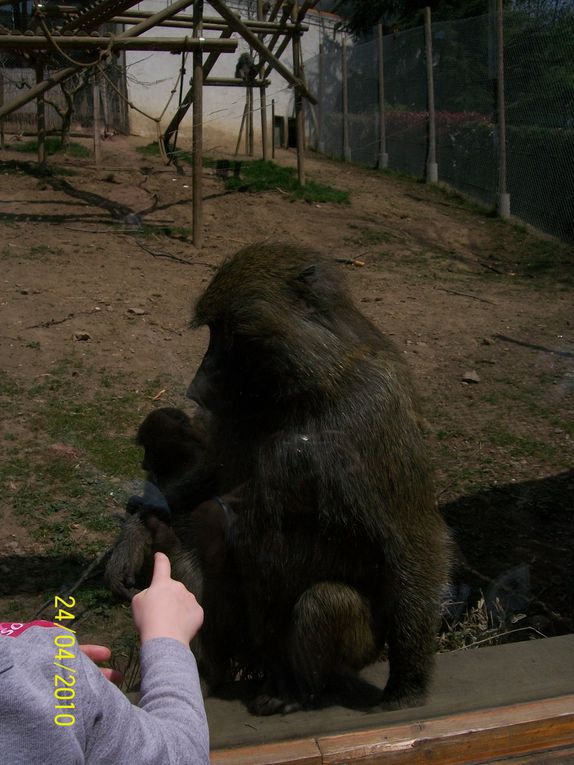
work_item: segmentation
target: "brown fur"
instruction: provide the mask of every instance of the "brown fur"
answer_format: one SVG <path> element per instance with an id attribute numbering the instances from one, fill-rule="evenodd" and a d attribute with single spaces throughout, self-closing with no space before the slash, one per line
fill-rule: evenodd
<path id="1" fill-rule="evenodd" d="M 217 588 L 211 587 L 209 574 L 200 574 L 206 620 L 214 613 L 201 641 L 202 659 L 212 677 L 232 674 L 238 667 L 259 680 L 251 706 L 254 713 L 265 714 L 333 701 L 368 706 L 378 701 L 391 708 L 421 702 L 431 675 L 440 593 L 448 573 L 448 533 L 435 504 L 431 473 L 420 427 L 418 404 L 404 359 L 391 343 L 353 304 L 337 264 L 303 248 L 265 244 L 246 248 L 223 265 L 198 302 L 193 323 L 210 326 L 210 345 L 188 393 L 212 414 L 209 435 L 201 465 L 168 493 L 175 528 L 197 503 L 210 498 L 206 487 L 221 495 L 241 485 L 241 503 L 225 553 L 225 575 L 216 574 Z M 383 694 L 360 683 L 355 673 L 377 657 L 387 643 L 391 673 Z M 195 550 L 191 532 L 176 531 L 183 549 Z M 221 614 L 229 608 L 235 627 Z"/>

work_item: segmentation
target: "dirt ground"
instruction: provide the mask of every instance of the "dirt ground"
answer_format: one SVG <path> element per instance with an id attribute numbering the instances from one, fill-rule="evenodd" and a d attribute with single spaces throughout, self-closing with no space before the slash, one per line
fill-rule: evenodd
<path id="1" fill-rule="evenodd" d="M 574 314 L 573 310 L 574 252 L 519 225 L 500 222 L 454 194 L 406 179 L 307 155 L 307 173 L 315 180 L 350 191 L 350 205 L 296 201 L 278 190 L 255 194 L 227 191 L 213 168 L 204 169 L 205 241 L 200 252 L 191 245 L 191 178 L 135 150 L 144 142 L 118 136 L 104 143 L 104 166 L 96 169 L 89 159 L 53 157 L 51 161 L 74 174 L 34 175 L 34 157 L 0 150 L 0 258 L 2 447 L 1 452 L 0 611 L 3 620 L 28 620 L 38 612 L 50 619 L 54 594 L 70 586 L 114 539 L 126 497 L 140 486 L 141 472 L 132 434 L 147 412 L 156 405 L 188 406 L 183 393 L 205 349 L 206 334 L 187 329 L 192 305 L 222 259 L 248 243 L 269 239 L 303 242 L 339 260 L 364 313 L 392 337 L 412 365 L 424 403 L 440 501 L 461 551 L 452 596 L 465 607 L 475 605 L 475 625 L 454 630 L 520 629 L 523 638 L 572 631 L 574 623 Z M 74 591 L 82 640 L 120 643 L 128 630 L 128 607 L 116 603 L 103 588 L 100 565 Z M 294 153 L 279 152 L 277 162 L 294 165 Z M 455 607 L 450 620 L 462 618 Z"/>

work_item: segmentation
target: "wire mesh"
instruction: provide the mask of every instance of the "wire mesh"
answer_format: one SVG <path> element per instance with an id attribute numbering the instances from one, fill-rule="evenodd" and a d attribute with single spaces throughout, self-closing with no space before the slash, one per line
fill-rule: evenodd
<path id="1" fill-rule="evenodd" d="M 550 15 L 512 12 L 505 13 L 505 96 L 507 131 L 507 190 L 510 195 L 512 213 L 528 222 L 569 242 L 574 240 L 574 12 L 565 6 L 562 12 Z M 498 191 L 499 138 L 496 109 L 496 26 L 490 16 L 432 24 L 433 66 L 439 179 L 484 203 L 495 206 Z M 390 168 L 424 178 L 428 151 L 428 117 L 424 28 L 417 28 L 384 36 L 384 73 L 386 150 Z M 348 129 L 351 162 L 373 166 L 377 162 L 379 133 L 379 65 L 376 39 L 347 49 Z M 310 123 L 311 145 L 332 157 L 344 159 L 341 44 L 330 39 L 322 55 L 304 63 L 312 89 L 321 99 Z"/>

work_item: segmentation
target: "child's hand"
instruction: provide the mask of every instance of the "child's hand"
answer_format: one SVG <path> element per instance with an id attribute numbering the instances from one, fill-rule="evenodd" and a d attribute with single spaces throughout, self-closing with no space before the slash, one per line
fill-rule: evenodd
<path id="1" fill-rule="evenodd" d="M 96 663 L 104 661 L 108 661 L 111 657 L 111 650 L 105 646 L 92 644 L 81 644 L 79 646 L 80 650 L 94 662 Z M 123 677 L 122 673 L 114 669 L 99 667 L 100 671 L 104 677 L 114 684 L 118 686 L 123 682 Z"/>
<path id="2" fill-rule="evenodd" d="M 168 637 L 176 639 L 187 646 L 203 624 L 203 611 L 193 594 L 189 592 L 183 584 L 172 579 L 170 562 L 167 556 L 159 552 L 154 555 L 154 572 L 150 586 L 136 595 L 132 601 L 132 610 L 135 624 L 140 636 L 142 644 L 149 640 L 159 637 Z"/>

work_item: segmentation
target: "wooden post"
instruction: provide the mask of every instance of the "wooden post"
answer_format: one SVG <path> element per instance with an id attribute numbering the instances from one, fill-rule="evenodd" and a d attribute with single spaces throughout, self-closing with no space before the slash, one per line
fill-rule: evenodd
<path id="1" fill-rule="evenodd" d="M 0 69 L 0 109 L 4 103 L 4 77 L 2 69 Z M 0 118 L 0 148 L 4 149 L 5 147 L 4 119 L 5 118 Z"/>
<path id="2" fill-rule="evenodd" d="M 266 86 L 262 85 L 259 90 L 260 92 L 260 105 L 262 156 L 264 161 L 268 161 L 269 157 L 268 142 L 267 108 L 266 99 Z M 258 21 L 265 21 L 265 16 L 263 0 L 257 0 L 257 15 Z M 265 60 L 260 56 L 259 65 L 259 77 L 263 74 Z M 260 38 L 264 43 L 264 35 L 262 34 Z"/>
<path id="3" fill-rule="evenodd" d="M 304 151 L 305 139 L 304 120 L 301 85 L 296 85 L 294 90 L 295 104 L 296 133 L 297 149 L 297 160 L 298 180 L 301 185 L 305 185 L 305 174 Z M 298 28 L 293 32 L 292 41 L 293 63 L 293 73 L 298 83 L 301 83 L 301 33 Z M 298 2 L 295 2 L 292 11 L 292 18 L 295 23 L 298 15 Z"/>
<path id="4" fill-rule="evenodd" d="M 266 86 L 262 85 L 260 88 L 260 100 L 261 122 L 262 150 L 262 156 L 265 161 L 268 161 L 269 157 L 268 140 L 267 112 L 266 93 Z"/>
<path id="5" fill-rule="evenodd" d="M 39 93 L 36 100 L 37 124 L 37 150 L 38 162 L 40 166 L 45 166 L 46 162 L 45 132 L 45 103 L 43 93 Z M 44 78 L 43 73 L 44 69 L 42 60 L 39 57 L 36 61 L 35 71 L 36 73 L 36 84 L 41 83 Z"/>
<path id="6" fill-rule="evenodd" d="M 343 157 L 345 161 L 350 162 L 351 160 L 351 151 L 349 143 L 349 126 L 348 103 L 348 79 L 347 64 L 346 41 L 343 37 L 342 44 L 342 97 L 343 119 Z"/>
<path id="7" fill-rule="evenodd" d="M 93 75 L 93 86 L 92 90 L 93 100 L 93 128 L 94 150 L 94 159 L 96 167 L 100 167 L 102 158 L 101 153 L 101 130 L 100 107 L 100 93 L 99 72 L 97 67 L 95 67 Z"/>
<path id="8" fill-rule="evenodd" d="M 316 99 L 308 90 L 302 82 L 267 48 L 259 39 L 240 19 L 236 17 L 233 11 L 229 9 L 223 0 L 210 0 L 210 4 L 225 20 L 233 31 L 241 35 L 247 43 L 263 56 L 267 63 L 271 65 L 285 79 L 292 85 L 301 89 L 306 98 L 316 104 Z M 180 0 L 183 2 L 189 2 L 189 0 Z M 292 35 L 297 35 L 296 29 Z M 295 14 L 294 19 L 298 18 Z"/>
<path id="9" fill-rule="evenodd" d="M 275 159 L 275 101 L 276 100 L 272 99 L 271 104 L 271 112 L 272 132 L 271 130 L 272 136 L 272 159 Z"/>
<path id="10" fill-rule="evenodd" d="M 324 153 L 323 124 L 323 117 L 324 113 L 323 108 L 324 86 L 324 48 L 322 42 L 319 47 L 319 61 L 318 84 L 318 103 L 317 107 L 318 135 L 317 149 L 320 153 Z"/>
<path id="11" fill-rule="evenodd" d="M 384 61 L 383 38 L 383 27 L 381 21 L 377 26 L 378 68 L 379 100 L 379 117 L 378 121 L 379 127 L 379 136 L 377 164 L 377 169 L 386 169 L 388 166 L 388 154 L 386 148 L 386 135 L 385 112 L 384 89 Z"/>
<path id="12" fill-rule="evenodd" d="M 237 142 L 235 150 L 235 157 L 238 154 L 242 137 L 244 126 L 246 122 L 248 106 L 247 99 L 245 104 L 242 118 Z"/>
<path id="13" fill-rule="evenodd" d="M 434 93 L 433 63 L 432 54 L 432 40 L 431 9 L 427 6 L 424 10 L 425 48 L 427 87 L 427 100 L 429 117 L 428 122 L 428 140 L 429 144 L 428 149 L 426 172 L 426 179 L 427 183 L 436 183 L 438 180 L 438 168 L 436 158 L 436 129 L 435 116 Z"/>
<path id="14" fill-rule="evenodd" d="M 247 153 L 250 157 L 254 155 L 254 133 L 253 110 L 253 87 L 249 84 L 247 88 L 248 106 L 248 129 L 247 136 L 248 144 Z"/>
<path id="15" fill-rule="evenodd" d="M 203 241 L 203 220 L 202 175 L 203 170 L 202 157 L 203 87 L 203 55 L 201 50 L 194 50 L 193 55 L 193 113 L 192 146 L 193 159 L 192 174 L 193 234 L 193 242 L 196 248 L 201 248 Z M 193 7 L 194 25 L 194 37 L 202 37 L 203 0 L 196 0 Z"/>
<path id="16" fill-rule="evenodd" d="M 101 105 L 103 117 L 104 131 L 104 136 L 108 137 L 111 129 L 111 125 L 109 116 L 108 99 L 108 95 L 107 82 L 105 78 L 104 78 L 99 81 L 100 93 Z"/>
<path id="17" fill-rule="evenodd" d="M 497 210 L 500 217 L 507 219 L 510 215 L 510 196 L 507 192 L 506 178 L 507 170 L 506 137 L 505 110 L 504 69 L 504 29 L 503 0 L 497 0 L 497 115 L 499 155 L 498 178 L 498 189 Z"/>

